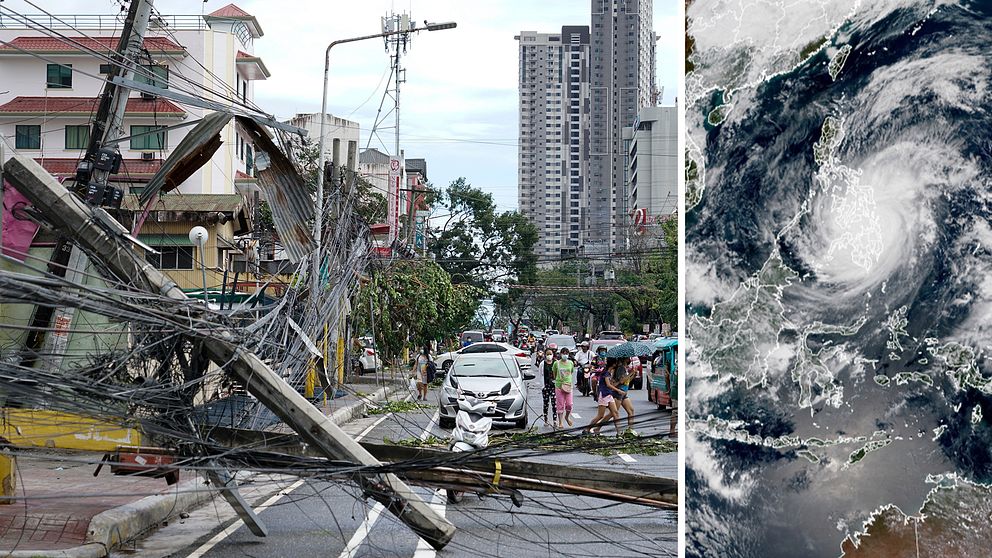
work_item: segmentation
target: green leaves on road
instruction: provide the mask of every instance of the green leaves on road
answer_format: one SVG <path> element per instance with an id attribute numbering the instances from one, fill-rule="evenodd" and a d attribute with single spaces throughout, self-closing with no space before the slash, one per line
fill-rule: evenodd
<path id="1" fill-rule="evenodd" d="M 380 415 L 390 413 L 404 413 L 418 411 L 424 409 L 432 409 L 437 408 L 435 404 L 420 403 L 413 401 L 390 401 L 376 405 L 371 404 L 367 406 L 367 415 Z"/>

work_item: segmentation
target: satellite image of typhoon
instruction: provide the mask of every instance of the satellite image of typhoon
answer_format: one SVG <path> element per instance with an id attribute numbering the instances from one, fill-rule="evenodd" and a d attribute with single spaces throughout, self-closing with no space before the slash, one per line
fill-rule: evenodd
<path id="1" fill-rule="evenodd" d="M 992 555 L 992 72 L 992 1 L 826 0 L 694 0 L 687 7 L 687 199 L 686 234 L 688 339 L 686 504 L 688 557 L 905 556 L 971 557 Z"/>

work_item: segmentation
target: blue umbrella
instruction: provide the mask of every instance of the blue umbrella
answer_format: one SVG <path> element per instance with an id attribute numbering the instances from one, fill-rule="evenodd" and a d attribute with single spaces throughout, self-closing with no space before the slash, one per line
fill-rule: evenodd
<path id="1" fill-rule="evenodd" d="M 611 358 L 626 358 L 648 356 L 652 354 L 655 350 L 651 345 L 641 342 L 630 341 L 620 344 L 608 349 L 606 357 Z"/>

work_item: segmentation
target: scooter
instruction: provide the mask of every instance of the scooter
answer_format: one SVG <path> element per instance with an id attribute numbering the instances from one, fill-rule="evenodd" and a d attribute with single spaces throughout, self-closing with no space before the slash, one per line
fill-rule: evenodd
<path id="1" fill-rule="evenodd" d="M 489 441 L 489 433 L 492 427 L 492 419 L 483 415 L 493 403 L 469 396 L 459 395 L 457 402 L 459 410 L 455 419 L 455 427 L 452 429 L 450 451 L 455 452 L 461 452 L 472 451 L 487 448 Z M 463 498 L 465 492 L 447 489 L 447 500 L 449 504 L 459 503 Z"/>

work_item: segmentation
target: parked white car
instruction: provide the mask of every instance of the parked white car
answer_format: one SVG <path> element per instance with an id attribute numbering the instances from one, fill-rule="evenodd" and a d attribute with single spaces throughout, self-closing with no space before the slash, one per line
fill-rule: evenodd
<path id="1" fill-rule="evenodd" d="M 435 357 L 435 362 L 439 370 L 448 371 L 457 357 L 463 354 L 500 353 L 505 353 L 514 356 L 519 364 L 522 371 L 529 371 L 531 364 L 530 353 L 508 343 L 494 342 L 478 342 L 458 350 L 440 354 Z"/>
<path id="2" fill-rule="evenodd" d="M 375 373 L 381 370 L 382 366 L 382 362 L 375 349 L 374 340 L 370 337 L 361 337 L 357 339 L 360 346 L 360 353 L 356 347 L 357 354 L 354 356 L 355 370 L 356 374 Z"/>

